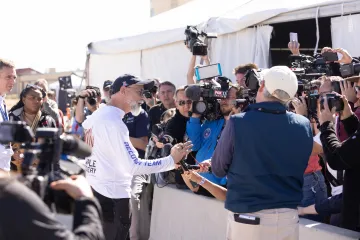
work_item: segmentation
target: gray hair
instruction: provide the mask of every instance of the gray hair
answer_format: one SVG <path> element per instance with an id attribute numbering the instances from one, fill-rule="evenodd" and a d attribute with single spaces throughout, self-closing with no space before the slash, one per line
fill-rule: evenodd
<path id="1" fill-rule="evenodd" d="M 47 92 L 49 90 L 48 87 L 49 89 L 48 83 L 46 79 L 39 79 L 33 84 L 44 88 L 46 89 L 42 89 Z"/>
<path id="2" fill-rule="evenodd" d="M 284 105 L 285 105 L 289 102 L 290 98 L 289 94 L 286 92 L 282 90 L 278 89 L 273 92 L 273 94 L 269 93 L 265 86 L 264 90 L 263 95 L 265 98 L 280 102 L 281 103 Z"/>

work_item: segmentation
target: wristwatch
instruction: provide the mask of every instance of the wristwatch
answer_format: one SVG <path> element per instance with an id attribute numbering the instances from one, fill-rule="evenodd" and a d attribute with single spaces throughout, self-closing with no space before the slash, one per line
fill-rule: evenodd
<path id="1" fill-rule="evenodd" d="M 203 177 L 202 176 L 202 180 L 197 184 L 201 186 L 205 183 L 206 179 Z"/>

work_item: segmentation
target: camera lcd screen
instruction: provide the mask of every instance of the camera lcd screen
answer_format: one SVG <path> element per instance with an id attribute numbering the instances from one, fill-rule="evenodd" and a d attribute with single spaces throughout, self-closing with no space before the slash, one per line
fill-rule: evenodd
<path id="1" fill-rule="evenodd" d="M 209 65 L 207 66 L 199 67 L 195 68 L 195 72 L 196 80 L 199 81 L 204 79 L 208 79 L 220 76 L 222 76 L 222 72 L 221 68 L 220 63 L 218 63 L 216 64 Z"/>

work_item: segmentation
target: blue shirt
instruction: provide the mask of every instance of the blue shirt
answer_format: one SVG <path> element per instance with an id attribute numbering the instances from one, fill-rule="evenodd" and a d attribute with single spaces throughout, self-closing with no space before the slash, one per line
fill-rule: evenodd
<path id="1" fill-rule="evenodd" d="M 227 176 L 228 184 L 228 189 L 225 206 L 229 210 L 236 213 L 250 213 L 267 209 L 284 208 L 290 208 L 295 209 L 300 205 L 302 198 L 303 175 L 312 151 L 313 143 L 313 136 L 309 120 L 302 116 L 286 111 L 285 106 L 278 102 L 264 102 L 250 105 L 246 112 L 232 116 L 226 125 L 212 159 L 212 172 L 219 177 Z"/>
<path id="2" fill-rule="evenodd" d="M 147 137 L 149 133 L 149 118 L 147 113 L 142 109 L 140 114 L 138 116 L 134 116 L 130 113 L 126 114 L 123 119 L 124 122 L 128 128 L 129 132 L 129 136 L 135 138 Z M 140 149 L 135 149 L 137 150 L 139 154 L 139 158 L 144 158 L 145 154 L 145 151 Z"/>
<path id="3" fill-rule="evenodd" d="M 191 141 L 193 145 L 192 151 L 197 151 L 196 160 L 201 163 L 205 160 L 211 159 L 212 157 L 220 135 L 225 124 L 225 120 L 221 119 L 212 121 L 205 121 L 202 125 L 200 119 L 201 118 L 193 118 L 191 117 L 187 123 L 186 132 L 188 137 Z M 226 185 L 226 178 L 220 178 L 215 176 L 211 173 L 201 173 L 202 176 L 213 182 L 217 184 Z"/>

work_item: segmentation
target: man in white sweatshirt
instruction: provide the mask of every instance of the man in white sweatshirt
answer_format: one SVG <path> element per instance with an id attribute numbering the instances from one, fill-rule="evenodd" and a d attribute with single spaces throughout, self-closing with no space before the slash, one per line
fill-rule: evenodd
<path id="1" fill-rule="evenodd" d="M 190 142 L 177 144 L 172 148 L 170 156 L 161 159 L 147 160 L 139 159 L 137 151 L 130 142 L 129 132 L 122 119 L 124 115 L 134 109 L 143 98 L 143 91 L 152 87 L 154 83 L 150 81 L 142 81 L 137 77 L 130 75 L 123 75 L 116 79 L 111 88 L 111 96 L 109 104 L 101 108 L 88 117 L 83 124 L 85 131 L 85 140 L 92 148 L 92 155 L 86 159 L 86 163 L 87 171 L 86 176 L 96 196 L 100 202 L 103 213 L 103 219 L 104 233 L 107 240 L 125 240 L 128 236 L 131 220 L 130 202 L 131 182 L 133 175 L 146 174 L 168 171 L 174 169 L 176 164 L 190 152 L 192 146 Z"/>

